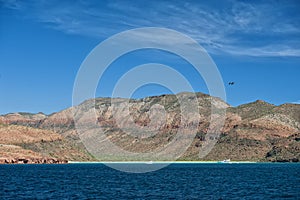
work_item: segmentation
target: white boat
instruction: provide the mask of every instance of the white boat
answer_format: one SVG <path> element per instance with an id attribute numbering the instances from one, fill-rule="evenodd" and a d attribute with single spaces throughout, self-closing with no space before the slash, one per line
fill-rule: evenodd
<path id="1" fill-rule="evenodd" d="M 218 162 L 221 163 L 231 163 L 231 160 L 229 159 L 225 159 L 225 160 Z"/>

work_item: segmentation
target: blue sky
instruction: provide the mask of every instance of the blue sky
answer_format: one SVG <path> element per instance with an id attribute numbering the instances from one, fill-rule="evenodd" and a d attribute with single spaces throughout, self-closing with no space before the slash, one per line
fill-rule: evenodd
<path id="1" fill-rule="evenodd" d="M 43 1 L 30 1 L 0 0 L 0 113 L 19 112 L 39 112 L 52 113 L 66 108 L 72 105 L 72 96 L 73 84 L 78 70 L 83 60 L 95 46 L 112 35 L 129 29 L 143 27 L 161 27 L 170 28 L 188 35 L 194 39 L 206 49 L 218 67 L 225 84 L 227 97 L 227 102 L 234 106 L 260 99 L 277 105 L 289 102 L 300 102 L 299 82 L 300 68 L 300 5 L 299 1 L 153 1 Z M 155 50 L 145 50 L 128 54 L 115 61 L 101 80 L 97 91 L 96 96 L 110 96 L 114 85 L 121 76 L 136 65 L 154 62 L 170 65 L 184 75 L 191 83 L 195 91 L 208 93 L 204 80 L 193 72 L 193 68 L 185 61 L 173 55 Z M 166 88 L 153 85 L 149 85 L 136 90 L 135 97 L 161 94 L 171 92 Z M 234 81 L 236 85 L 228 86 L 229 81 Z"/>

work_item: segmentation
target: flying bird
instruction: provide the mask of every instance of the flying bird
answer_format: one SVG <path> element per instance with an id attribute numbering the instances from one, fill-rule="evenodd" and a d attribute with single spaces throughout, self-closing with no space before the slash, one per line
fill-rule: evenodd
<path id="1" fill-rule="evenodd" d="M 230 82 L 227 84 L 232 85 L 236 84 L 234 83 L 236 82 Z"/>

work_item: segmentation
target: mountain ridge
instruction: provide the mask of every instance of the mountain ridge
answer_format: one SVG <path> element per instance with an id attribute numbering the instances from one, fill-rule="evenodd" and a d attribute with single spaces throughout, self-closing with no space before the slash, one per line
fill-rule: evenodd
<path id="1" fill-rule="evenodd" d="M 212 97 L 206 94 L 200 93 L 195 93 L 198 102 L 199 118 L 199 123 L 197 126 L 197 134 L 188 150 L 178 160 L 221 160 L 229 158 L 233 160 L 263 161 L 280 162 L 298 162 L 300 159 L 300 104 L 283 104 L 278 106 L 259 100 L 249 103 L 233 107 L 216 97 Z M 112 116 L 111 98 L 100 98 L 90 99 L 76 106 L 82 113 L 82 117 L 93 110 L 95 104 L 97 119 L 97 125 L 110 134 L 110 140 L 126 150 L 134 152 L 139 152 L 152 151 L 171 140 L 180 125 L 180 107 L 177 96 L 168 94 L 134 99 L 119 98 L 119 102 L 128 101 L 131 113 L 128 115 L 120 116 L 120 122 L 122 126 L 126 127 L 129 117 L 133 117 L 135 123 L 140 127 L 147 127 L 150 122 L 151 112 L 157 112 L 164 107 L 166 114 L 166 123 L 160 127 L 154 124 L 158 130 L 157 134 L 151 137 L 152 141 L 146 138 L 132 137 L 135 133 L 126 135 L 118 126 Z M 97 160 L 94 156 L 90 154 L 82 143 L 75 128 L 75 123 L 73 117 L 73 107 L 48 115 L 41 113 L 9 113 L 4 115 L 0 115 L 0 141 L 8 137 L 7 134 L 8 130 L 26 127 L 32 128 L 31 132 L 38 132 L 49 131 L 60 136 L 60 140 L 42 140 L 43 136 L 35 135 L 39 140 L 30 143 L 22 141 L 18 142 L 4 142 L 0 145 L 15 145 L 25 150 L 41 153 L 45 156 L 53 159 L 78 160 L 84 161 Z M 201 147 L 204 143 L 209 128 L 212 106 L 216 110 L 226 108 L 226 117 L 224 126 L 220 132 L 220 136 L 215 146 L 210 153 L 203 158 L 199 158 L 198 154 Z M 184 92 L 176 95 L 181 95 L 189 101 L 194 93 L 189 93 Z M 21 135 L 27 136 L 25 131 L 21 131 Z M 1 153 L 2 160 L 8 159 Z M 110 158 L 113 161 L 121 158 Z M 97 131 L 91 128 L 89 131 Z M 16 160 L 20 158 L 8 158 Z M 123 161 L 128 158 L 122 158 Z"/>

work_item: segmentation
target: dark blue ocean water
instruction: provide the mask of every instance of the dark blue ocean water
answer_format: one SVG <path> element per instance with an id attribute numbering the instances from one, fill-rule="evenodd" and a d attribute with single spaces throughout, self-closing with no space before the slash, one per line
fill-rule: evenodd
<path id="1" fill-rule="evenodd" d="M 141 174 L 134 174 L 117 171 L 102 164 L 69 164 L 65 165 L 0 165 L 0 198 L 3 199 L 175 199 L 281 199 L 300 199 L 300 164 L 173 164 L 158 171 Z"/>

